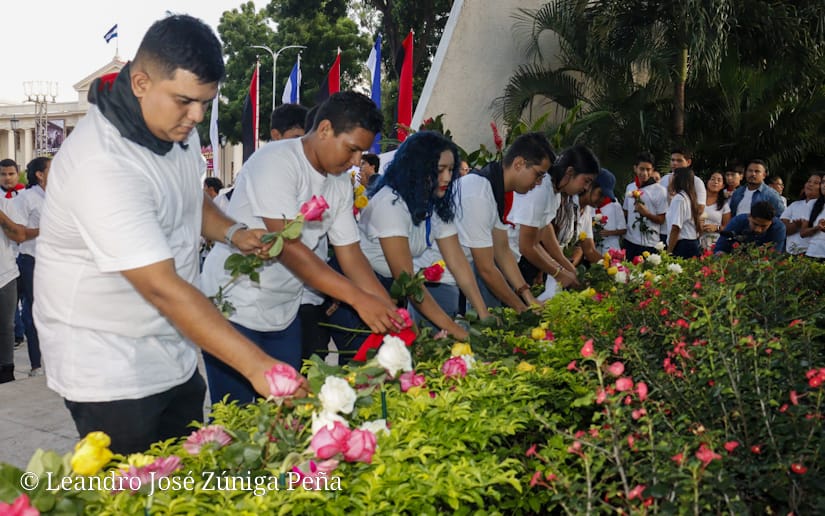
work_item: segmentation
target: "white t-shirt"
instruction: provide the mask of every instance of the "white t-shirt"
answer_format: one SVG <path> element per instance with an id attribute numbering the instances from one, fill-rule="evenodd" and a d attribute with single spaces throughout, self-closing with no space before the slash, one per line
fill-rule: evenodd
<path id="1" fill-rule="evenodd" d="M 287 139 L 268 143 L 255 152 L 244 165 L 228 208 L 228 216 L 253 228 L 266 228 L 262 218 L 278 219 L 295 217 L 301 206 L 314 195 L 324 196 L 329 206 L 321 221 L 305 222 L 301 236 L 301 242 L 316 253 L 322 236 L 327 235 L 332 246 L 352 244 L 359 241 L 358 229 L 352 213 L 353 188 L 348 174 L 326 176 L 315 170 L 305 156 L 301 139 Z M 301 302 L 304 286 L 300 280 L 278 260 L 266 262 L 260 271 L 260 282 L 255 282 L 245 276 L 235 281 L 225 294 L 236 310 L 229 318 L 234 322 L 256 331 L 277 331 L 285 329 L 295 318 Z M 231 279 L 224 267 L 225 260 L 237 250 L 217 241 L 204 264 L 201 281 L 204 294 L 211 296 Z"/>
<path id="2" fill-rule="evenodd" d="M 512 207 L 507 219 L 515 224 L 531 226 L 537 228 L 542 228 L 552 222 L 561 203 L 561 193 L 555 191 L 550 178 L 546 177 L 541 184 L 524 194 L 514 193 Z"/>
<path id="3" fill-rule="evenodd" d="M 0 287 L 4 286 L 19 276 L 19 272 L 16 260 L 18 244 L 9 239 L 3 231 L 2 236 L 0 239 Z M 9 199 L 4 196 L 0 196 L 0 209 L 14 222 L 20 224 L 24 224 L 24 220 L 19 211 L 16 198 Z"/>
<path id="4" fill-rule="evenodd" d="M 38 240 L 34 284 L 34 315 L 44 359 L 49 369 L 47 384 L 65 398 L 79 403 L 140 398 L 168 390 L 189 380 L 197 366 L 197 351 L 158 310 L 138 293 L 120 272 L 172 259 L 178 276 L 194 284 L 198 273 L 198 253 L 204 196 L 200 179 L 205 169 L 196 130 L 189 135 L 186 150 L 176 143 L 164 157 L 122 137 L 116 128 L 103 117 L 95 105 L 91 107 L 56 155 L 51 167 Z"/>
<path id="5" fill-rule="evenodd" d="M 407 237 L 411 254 L 414 260 L 425 252 L 428 246 L 426 229 L 427 223 L 423 220 L 417 227 L 413 223 L 412 217 L 404 200 L 388 186 L 383 186 L 372 198 L 367 206 L 362 210 L 359 225 L 361 237 L 361 248 L 376 273 L 388 278 L 393 278 L 389 266 L 380 244 L 380 238 L 397 237 Z M 433 213 L 431 219 L 429 241 L 430 246 L 436 245 L 436 240 L 457 234 L 456 224 L 444 222 L 437 213 Z"/>
<path id="6" fill-rule="evenodd" d="M 799 200 L 792 203 L 784 210 L 780 217 L 781 220 L 794 221 L 800 219 L 808 220 L 810 216 L 813 206 L 816 200 Z M 809 245 L 810 238 L 803 238 L 799 231 L 791 235 L 787 235 L 785 249 L 790 254 L 805 254 Z"/>
<path id="7" fill-rule="evenodd" d="M 665 228 L 667 232 L 668 240 L 670 237 L 670 231 L 673 226 L 680 227 L 679 240 L 696 240 L 698 237 L 695 221 L 694 223 L 689 197 L 683 192 L 678 192 L 672 199 L 666 215 L 666 223 Z"/>
<path id="8" fill-rule="evenodd" d="M 718 208 L 715 202 L 706 206 L 703 212 L 703 218 L 706 224 L 713 224 L 722 227 L 722 220 L 724 215 L 731 212 L 729 199 L 724 202 L 722 209 Z M 720 235 L 718 232 L 707 232 L 700 235 L 700 244 L 703 249 L 712 249 L 714 246 Z M 722 191 L 717 195 L 723 195 Z"/>
<path id="9" fill-rule="evenodd" d="M 468 261 L 472 262 L 471 248 L 493 248 L 493 229 L 507 230 L 507 226 L 500 221 L 494 195 L 489 180 L 479 174 L 467 174 L 459 179 L 460 194 L 459 199 L 460 204 L 456 211 L 456 226 L 459 239 Z"/>
<path id="10" fill-rule="evenodd" d="M 23 191 L 14 200 L 24 225 L 28 228 L 34 229 L 39 228 L 42 209 L 45 197 L 45 191 L 39 184 Z M 35 239 L 27 240 L 19 244 L 19 252 L 34 257 L 36 248 L 36 237 Z"/>
<path id="11" fill-rule="evenodd" d="M 817 231 L 809 239 L 807 250 L 805 254 L 808 256 L 818 258 L 825 258 L 825 232 Z M 825 210 L 823 210 L 817 217 L 811 227 L 817 226 L 821 220 L 825 219 Z M 809 202 L 813 203 L 816 201 L 811 201 Z"/>
<path id="12" fill-rule="evenodd" d="M 594 219 L 601 219 L 604 215 L 607 219 L 602 228 L 609 231 L 618 230 L 626 230 L 627 228 L 625 217 L 621 205 L 616 201 L 614 201 L 596 210 L 594 215 Z M 621 236 L 617 235 L 603 237 L 597 248 L 601 255 L 609 249 L 615 249 L 617 250 L 621 248 Z"/>
<path id="13" fill-rule="evenodd" d="M 746 187 L 744 191 L 744 195 L 737 207 L 737 213 L 734 215 L 746 214 L 750 214 L 750 211 L 752 202 L 753 194 L 756 190 L 751 190 Z"/>
<path id="14" fill-rule="evenodd" d="M 648 229 L 643 235 L 639 219 L 643 217 L 635 209 L 636 200 L 631 193 L 637 189 L 634 183 L 630 183 L 627 188 L 623 208 L 627 213 L 627 232 L 624 239 L 642 247 L 654 247 L 660 240 L 660 225 L 645 217 L 645 223 Z M 640 201 L 644 203 L 650 212 L 657 215 L 666 213 L 668 205 L 667 192 L 658 182 L 641 188 L 642 196 Z"/>

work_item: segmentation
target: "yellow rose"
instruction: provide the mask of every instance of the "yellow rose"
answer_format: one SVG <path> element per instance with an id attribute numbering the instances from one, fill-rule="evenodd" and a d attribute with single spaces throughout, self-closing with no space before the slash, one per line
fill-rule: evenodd
<path id="1" fill-rule="evenodd" d="M 130 466 L 141 467 L 146 466 L 154 462 L 156 458 L 153 456 L 140 453 L 135 453 L 129 455 L 126 462 L 118 464 L 118 468 L 124 470 L 128 470 Z"/>
<path id="2" fill-rule="evenodd" d="M 434 264 L 438 264 L 439 265 L 446 270 L 446 263 L 443 259 L 435 262 Z"/>
<path id="3" fill-rule="evenodd" d="M 468 343 L 457 342 L 452 346 L 451 351 L 451 355 L 455 357 L 456 356 L 472 355 L 473 353 L 471 347 Z"/>
<path id="4" fill-rule="evenodd" d="M 540 327 L 537 327 L 532 329 L 531 333 L 531 337 L 535 340 L 544 340 L 546 333 L 546 331 Z"/>
<path id="5" fill-rule="evenodd" d="M 415 398 L 425 396 L 429 396 L 429 392 L 424 390 L 421 386 L 414 386 L 407 389 L 407 394 Z"/>
<path id="6" fill-rule="evenodd" d="M 610 275 L 615 275 L 618 273 L 618 269 L 616 266 L 612 266 L 607 269 L 607 273 Z"/>
<path id="7" fill-rule="evenodd" d="M 648 251 L 644 251 L 642 254 L 642 255 L 645 259 L 649 257 L 650 256 L 650 252 Z"/>
<path id="8" fill-rule="evenodd" d="M 581 232 L 580 233 L 578 239 L 579 241 L 583 241 L 587 239 L 587 233 L 583 231 Z"/>
<path id="9" fill-rule="evenodd" d="M 521 372 L 531 372 L 535 370 L 535 366 L 525 361 L 521 361 L 517 367 L 517 370 Z"/>
<path id="10" fill-rule="evenodd" d="M 591 288 L 593 287 L 588 287 L 588 288 L 584 290 L 581 292 L 581 296 L 585 298 L 593 297 L 596 293 L 595 289 Z"/>
<path id="11" fill-rule="evenodd" d="M 113 455 L 108 447 L 111 443 L 109 436 L 102 432 L 97 431 L 90 433 L 75 446 L 75 451 L 71 459 L 71 465 L 73 470 L 78 474 L 87 476 L 96 474 L 100 469 L 110 461 Z"/>
<path id="12" fill-rule="evenodd" d="M 365 191 L 365 187 L 361 184 L 360 183 L 355 187 L 354 192 L 354 193 L 356 197 L 362 195 Z"/>
<path id="13" fill-rule="evenodd" d="M 360 195 L 355 198 L 354 205 L 356 208 L 361 209 L 365 208 L 368 204 L 368 199 L 365 195 Z"/>

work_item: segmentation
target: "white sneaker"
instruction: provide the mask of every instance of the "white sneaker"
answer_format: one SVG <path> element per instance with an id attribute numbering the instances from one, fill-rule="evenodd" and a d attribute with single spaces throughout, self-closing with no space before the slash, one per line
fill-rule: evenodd
<path id="1" fill-rule="evenodd" d="M 28 374 L 29 377 L 34 377 L 45 376 L 45 372 L 43 368 L 39 366 L 39 368 L 32 369 Z"/>

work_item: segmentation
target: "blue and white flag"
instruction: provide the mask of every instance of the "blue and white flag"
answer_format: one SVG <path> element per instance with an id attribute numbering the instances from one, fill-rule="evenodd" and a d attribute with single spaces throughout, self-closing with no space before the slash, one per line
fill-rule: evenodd
<path id="1" fill-rule="evenodd" d="M 371 83 L 371 98 L 377 107 L 381 108 L 381 51 L 382 37 L 379 35 L 369 55 L 367 62 L 367 66 L 370 71 Z M 380 154 L 380 144 L 381 136 L 379 132 L 375 137 L 371 150 L 373 154 Z"/>
<path id="2" fill-rule="evenodd" d="M 286 83 L 282 98 L 282 104 L 300 104 L 300 89 L 301 79 L 300 58 L 300 54 L 299 54 L 296 62 L 292 69 L 292 70 Z"/>
<path id="3" fill-rule="evenodd" d="M 118 36 L 118 24 L 115 24 L 104 36 L 104 38 L 107 43 Z"/>

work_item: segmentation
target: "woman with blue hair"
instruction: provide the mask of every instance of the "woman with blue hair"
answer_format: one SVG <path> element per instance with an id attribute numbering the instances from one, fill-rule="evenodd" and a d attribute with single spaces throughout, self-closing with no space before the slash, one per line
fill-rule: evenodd
<path id="1" fill-rule="evenodd" d="M 389 283 L 403 272 L 413 275 L 419 267 L 433 265 L 429 263 L 423 264 L 418 260 L 435 244 L 455 281 L 483 319 L 489 315 L 480 293 L 471 267 L 460 246 L 454 221 L 456 205 L 455 198 L 460 161 L 456 145 L 438 132 L 420 131 L 407 138 L 397 151 L 393 160 L 368 192 L 371 197 L 369 204 L 362 212 L 359 224 L 362 250 L 377 274 Z M 466 330 L 454 322 L 453 317 L 458 311 L 458 288 L 447 283 L 429 282 L 422 303 L 412 302 L 413 307 L 436 327 L 445 330 L 455 338 L 463 339 L 468 336 Z"/>

